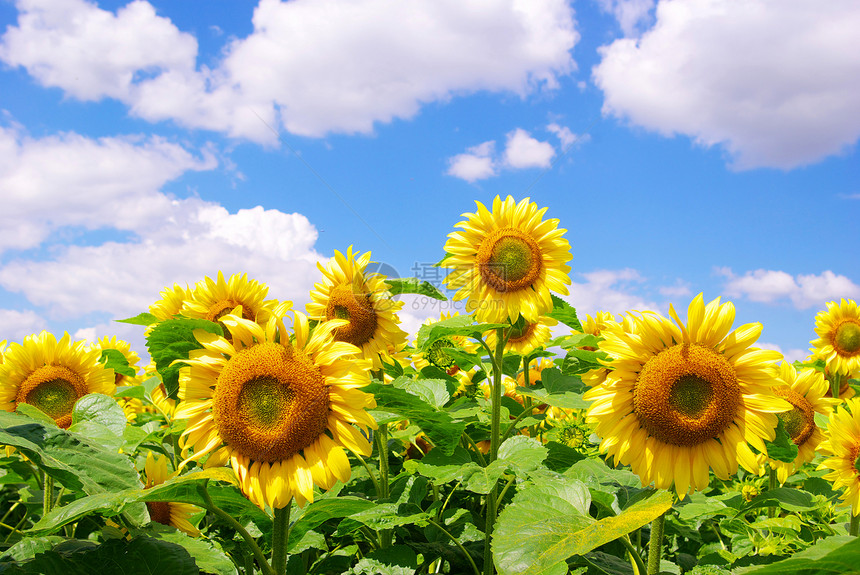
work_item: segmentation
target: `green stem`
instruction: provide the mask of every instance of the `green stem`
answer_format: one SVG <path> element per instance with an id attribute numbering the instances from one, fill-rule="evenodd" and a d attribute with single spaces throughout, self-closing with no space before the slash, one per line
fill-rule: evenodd
<path id="1" fill-rule="evenodd" d="M 369 466 L 365 461 L 362 456 L 357 453 L 353 452 L 353 454 L 358 460 L 365 469 L 372 482 L 374 486 L 377 497 L 379 500 L 381 496 L 381 490 L 379 482 L 377 479 L 376 474 Z"/>
<path id="2" fill-rule="evenodd" d="M 290 526 L 289 520 L 292 504 L 292 498 L 289 503 L 284 507 L 275 509 L 274 514 L 272 542 L 272 567 L 275 575 L 285 575 L 288 556 L 286 552 L 289 538 Z"/>
<path id="3" fill-rule="evenodd" d="M 493 381 L 491 389 L 491 421 L 490 450 L 487 463 L 491 463 L 497 459 L 501 436 L 500 429 L 502 386 L 502 371 L 505 339 L 504 334 L 504 328 L 497 328 L 496 333 L 496 347 L 492 362 L 493 366 Z M 484 563 L 484 575 L 492 575 L 494 569 L 491 546 L 491 539 L 498 509 L 497 505 L 498 495 L 498 482 L 496 482 L 487 496 L 486 503 L 485 530 Z"/>
<path id="4" fill-rule="evenodd" d="M 499 496 L 496 502 L 496 506 L 497 510 L 500 507 L 505 495 L 510 487 L 512 486 L 516 479 L 516 475 L 512 475 L 506 484 Z"/>
<path id="5" fill-rule="evenodd" d="M 840 396 L 839 392 L 841 388 L 842 373 L 836 372 L 829 377 L 832 397 L 839 400 Z M 833 405 L 833 409 L 836 410 L 837 405 Z"/>
<path id="6" fill-rule="evenodd" d="M 478 462 L 481 467 L 486 467 L 487 463 L 483 455 L 475 442 L 469 435 L 464 432 L 463 435 L 475 454 L 478 459 Z"/>
<path id="7" fill-rule="evenodd" d="M 516 424 L 526 417 L 532 414 L 533 410 L 537 409 L 540 406 L 537 404 L 533 404 L 525 407 L 525 408 L 511 423 L 506 430 L 502 435 L 500 443 L 503 443 L 510 435 L 515 429 Z M 527 400 L 531 398 L 526 397 Z"/>
<path id="8" fill-rule="evenodd" d="M 439 523 L 434 520 L 430 519 L 429 522 L 451 539 L 451 540 L 461 551 L 465 556 L 473 569 L 474 575 L 481 575 L 480 571 L 472 558 L 466 549 L 462 545 L 457 538 L 448 531 Z"/>
<path id="9" fill-rule="evenodd" d="M 653 520 L 651 526 L 651 534 L 649 544 L 647 575 L 657 575 L 660 570 L 660 563 L 662 548 L 662 543 L 664 532 L 665 514 L 663 514 Z"/>
<path id="10" fill-rule="evenodd" d="M 221 519 L 242 536 L 254 556 L 261 571 L 264 575 L 276 575 L 253 536 L 231 515 L 227 513 L 215 505 L 210 496 L 207 489 L 208 480 L 206 480 L 198 486 L 198 492 L 204 500 L 206 509 Z"/>
<path id="11" fill-rule="evenodd" d="M 853 515 L 852 513 L 849 528 L 849 535 L 857 537 L 860 532 L 860 515 Z"/>
<path id="12" fill-rule="evenodd" d="M 54 481 L 52 477 L 46 474 L 45 473 L 43 484 L 43 517 L 50 513 L 54 503 L 53 498 Z"/>
<path id="13" fill-rule="evenodd" d="M 627 535 L 620 537 L 619 540 L 626 549 L 635 563 L 637 575 L 646 575 L 646 567 L 639 553 L 629 540 Z"/>
<path id="14" fill-rule="evenodd" d="M 379 455 L 380 473 L 380 480 L 379 484 L 380 490 L 380 499 L 384 501 L 388 501 L 390 494 L 389 473 L 388 450 L 388 428 L 387 424 L 380 424 L 376 434 L 377 443 Z M 380 530 L 380 541 L 382 549 L 390 546 L 393 541 L 393 530 L 389 529 Z"/>
<path id="15" fill-rule="evenodd" d="M 777 471 L 773 467 L 769 467 L 769 481 L 768 490 L 772 491 L 777 488 L 778 484 Z M 777 506 L 769 506 L 768 509 L 767 514 L 769 518 L 775 518 L 777 511 Z"/>

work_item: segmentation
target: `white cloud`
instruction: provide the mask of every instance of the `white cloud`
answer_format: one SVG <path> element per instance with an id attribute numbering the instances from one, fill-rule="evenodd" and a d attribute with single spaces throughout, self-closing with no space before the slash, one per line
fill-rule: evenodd
<path id="1" fill-rule="evenodd" d="M 798 309 L 806 309 L 814 306 L 823 307 L 829 301 L 837 301 L 841 298 L 860 298 L 860 286 L 845 276 L 836 274 L 829 270 L 825 271 L 818 275 L 812 274 L 801 274 L 794 276 L 783 271 L 761 269 L 747 272 L 741 276 L 737 276 L 728 268 L 718 268 L 715 273 L 727 277 L 723 292 L 730 297 L 745 297 L 752 301 L 771 303 L 787 299 Z"/>
<path id="2" fill-rule="evenodd" d="M 734 168 L 773 167 L 788 169 L 817 161 L 853 146 L 860 134 L 860 36 L 860 4 L 854 0 L 835 0 L 818 4 L 804 0 L 752 0 L 744 2 L 725 0 L 661 0 L 656 8 L 656 24 L 639 39 L 623 38 L 601 48 L 602 61 L 593 69 L 594 82 L 605 92 L 604 112 L 667 136 L 684 133 L 703 146 L 721 145 L 727 150 Z"/>
<path id="3" fill-rule="evenodd" d="M 585 139 L 585 137 L 573 133 L 568 127 L 562 126 L 556 123 L 552 123 L 547 126 L 547 130 L 557 136 L 560 140 L 562 149 L 566 149 L 578 141 Z"/>
<path id="4" fill-rule="evenodd" d="M 618 315 L 634 310 L 641 311 L 659 311 L 658 305 L 636 294 L 637 288 L 634 286 L 643 284 L 645 280 L 636 270 L 629 268 L 618 270 L 599 270 L 581 274 L 587 280 L 583 283 L 574 281 L 569 289 L 571 295 L 566 298 L 577 310 L 578 315 L 583 319 L 588 315 L 593 315 L 599 311 L 608 312 Z"/>
<path id="5" fill-rule="evenodd" d="M 754 346 L 762 349 L 773 350 L 782 354 L 785 361 L 791 363 L 798 360 L 804 360 L 809 356 L 809 352 L 806 350 L 794 348 L 784 351 L 782 349 L 779 345 L 766 342 L 756 341 Z"/>
<path id="6" fill-rule="evenodd" d="M 207 276 L 214 277 L 220 269 L 227 276 L 233 273 L 244 273 L 270 286 L 269 298 L 288 299 L 303 305 L 318 274 L 316 262 L 324 259 L 312 249 L 318 234 L 313 225 L 301 213 L 288 214 L 259 207 L 230 214 L 222 207 L 196 199 L 171 202 L 171 215 L 158 226 L 138 230 L 139 240 L 125 243 L 109 242 L 95 246 L 68 246 L 59 251 L 54 259 L 46 261 L 12 260 L 0 269 L 0 285 L 9 291 L 22 293 L 34 305 L 47 309 L 52 318 L 72 318 L 91 313 L 101 313 L 116 317 L 127 317 L 146 310 L 150 304 L 159 299 L 159 291 L 173 283 L 192 284 Z"/>
<path id="7" fill-rule="evenodd" d="M 643 26 L 647 24 L 650 19 L 650 14 L 653 9 L 655 4 L 655 0 L 597 0 L 602 10 L 613 15 L 616 19 L 625 36 L 629 37 L 634 36 L 641 32 Z"/>
<path id="8" fill-rule="evenodd" d="M 456 155 L 448 159 L 449 166 L 446 174 L 465 180 L 472 183 L 478 180 L 485 179 L 497 175 L 495 162 L 493 158 L 495 141 L 489 141 L 468 149 L 466 153 Z"/>
<path id="9" fill-rule="evenodd" d="M 94 140 L 72 133 L 33 139 L 23 135 L 17 129 L 0 127 L 0 187 L 3 191 L 3 208 L 0 212 L 0 225 L 5 231 L 0 237 L 0 252 L 9 248 L 31 248 L 39 245 L 54 231 L 65 226 L 81 226 L 87 229 L 111 228 L 121 230 L 137 230 L 159 221 L 171 213 L 170 200 L 158 190 L 167 182 L 176 179 L 186 171 L 213 169 L 217 163 L 209 152 L 199 159 L 184 148 L 158 137 L 119 137 Z"/>
<path id="10" fill-rule="evenodd" d="M 2 339 L 6 339 L 8 342 L 15 341 L 21 342 L 25 336 L 35 333 L 38 333 L 46 327 L 47 323 L 44 319 L 35 312 L 31 310 L 18 311 L 18 310 L 0 309 L 0 323 L 3 327 Z"/>
<path id="11" fill-rule="evenodd" d="M 18 26 L 10 26 L 0 42 L 0 59 L 13 66 L 23 66 L 44 85 L 57 86 L 78 99 L 117 98 L 128 104 L 134 114 L 151 121 L 171 119 L 185 126 L 221 131 L 233 136 L 272 144 L 275 140 L 270 127 L 281 125 L 294 134 L 321 136 L 330 132 L 371 132 L 375 123 L 413 117 L 423 104 L 481 90 L 511 92 L 524 96 L 536 90 L 556 88 L 559 77 L 576 70 L 570 52 L 579 39 L 571 7 L 566 0 L 416 0 L 406 3 L 396 0 L 260 0 L 253 17 L 254 32 L 225 46 L 223 59 L 215 68 L 196 67 L 197 42 L 139 0 L 113 14 L 81 0 L 19 0 Z"/>
<path id="12" fill-rule="evenodd" d="M 534 138 L 525 130 L 518 128 L 507 134 L 506 146 L 504 153 L 504 162 L 506 166 L 516 169 L 535 168 L 546 168 L 551 166 L 552 159 L 555 155 L 555 150 L 552 145 L 547 142 L 542 142 Z"/>

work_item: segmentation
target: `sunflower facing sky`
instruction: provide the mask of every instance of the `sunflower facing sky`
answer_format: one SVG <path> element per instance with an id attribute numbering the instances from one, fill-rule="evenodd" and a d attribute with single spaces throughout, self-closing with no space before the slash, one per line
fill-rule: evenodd
<path id="1" fill-rule="evenodd" d="M 98 362 L 102 350 L 88 346 L 85 341 L 72 342 L 67 332 L 58 342 L 54 335 L 44 330 L 39 335 L 32 335 L 25 337 L 22 344 L 12 343 L 4 354 L 3 362 L 0 366 L 0 409 L 13 412 L 19 403 L 28 403 L 38 408 L 54 419 L 59 427 L 68 428 L 72 421 L 72 411 L 76 401 L 87 394 L 98 393 L 113 395 L 115 389 L 113 369 L 106 368 Z"/>
<path id="2" fill-rule="evenodd" d="M 478 322 L 515 322 L 520 314 L 528 321 L 536 322 L 553 308 L 550 291 L 566 295 L 570 268 L 566 263 L 572 258 L 568 241 L 562 237 L 567 230 L 558 229 L 558 219 L 541 220 L 547 208 L 538 209 L 537 204 L 525 198 L 517 204 L 510 195 L 503 201 L 498 196 L 494 199 L 491 211 L 477 201 L 477 212 L 463 214 L 467 219 L 454 225 L 464 230 L 450 233 L 444 248 L 448 256 L 444 261 L 444 266 L 452 270 L 444 281 L 448 288 L 458 290 L 454 296 L 456 301 L 468 298 L 466 309 L 470 313 L 474 311 Z"/>
<path id="3" fill-rule="evenodd" d="M 798 454 L 795 460 L 790 463 L 773 460 L 767 462 L 775 469 L 780 483 L 785 483 L 791 473 L 814 458 L 817 447 L 824 439 L 824 433 L 815 423 L 813 415 L 817 412 L 828 417 L 840 400 L 826 397 L 829 386 L 821 373 L 813 369 L 804 369 L 799 373 L 789 362 L 782 362 L 777 369 L 778 379 L 786 385 L 776 385 L 773 389 L 775 394 L 789 402 L 793 410 L 776 414 L 782 421 L 792 440 L 798 448 Z"/>
<path id="4" fill-rule="evenodd" d="M 634 326 L 633 333 L 625 331 L 620 324 L 610 324 L 602 332 L 601 350 L 609 354 L 612 370 L 603 382 L 584 394 L 584 399 L 592 402 L 587 412 L 587 422 L 596 424 L 596 434 L 602 438 L 600 449 L 622 464 L 629 464 L 645 486 L 653 482 L 658 489 L 674 489 L 679 496 L 708 487 L 710 467 L 720 479 L 726 479 L 737 471 L 738 462 L 755 474 L 760 465 L 750 446 L 766 454 L 765 439 L 774 439 L 778 413 L 790 410 L 793 405 L 773 394 L 772 364 L 782 357 L 778 352 L 751 347 L 761 333 L 761 324 L 746 324 L 730 332 L 735 313 L 732 303 L 720 304 L 719 297 L 705 306 L 701 293 L 689 305 L 686 325 L 679 320 L 674 308 L 669 306 L 674 322 L 652 311 L 630 316 Z"/>
<path id="5" fill-rule="evenodd" d="M 845 488 L 839 497 L 846 504 L 851 506 L 851 511 L 854 516 L 860 515 L 860 464 L 857 459 L 860 454 L 860 399 L 852 397 L 830 414 L 828 428 L 825 434 L 826 439 L 818 449 L 828 457 L 818 466 L 818 470 L 827 469 L 832 471 L 822 477 L 832 482 L 834 490 Z"/>
<path id="6" fill-rule="evenodd" d="M 199 461 L 207 455 L 206 467 L 230 464 L 237 475 L 242 492 L 259 507 L 282 508 L 294 497 L 300 506 L 313 499 L 314 484 L 329 490 L 337 480 L 347 481 L 352 471 L 344 449 L 368 456 L 372 448 L 360 429 L 376 428 L 375 420 L 364 410 L 375 406 L 374 397 L 358 389 L 368 383 L 369 362 L 359 359 L 359 349 L 350 343 L 334 341 L 333 332 L 347 323 L 343 320 L 322 322 L 310 334 L 307 316 L 295 312 L 293 342 L 280 319 L 271 318 L 264 326 L 243 318 L 237 309 L 237 315 L 229 314 L 220 319 L 231 331 L 232 341 L 202 330 L 193 333 L 204 348 L 193 352 L 180 373 L 180 401 L 174 417 L 188 420 L 180 441 L 186 461 Z"/>
<path id="7" fill-rule="evenodd" d="M 181 313 L 185 317 L 206 319 L 217 322 L 223 316 L 231 312 L 238 306 L 242 306 L 244 318 L 264 324 L 271 316 L 282 317 L 293 307 L 290 301 L 264 300 L 269 291 L 267 286 L 254 280 L 248 280 L 247 274 L 233 274 L 227 281 L 220 270 L 215 281 L 207 277 L 197 283 L 190 293 L 190 297 L 183 302 Z"/>
<path id="8" fill-rule="evenodd" d="M 361 349 L 361 356 L 372 361 L 373 369 L 381 368 L 381 359 L 398 352 L 406 346 L 407 335 L 398 325 L 400 321 L 396 314 L 403 305 L 403 301 L 393 301 L 384 277 L 377 273 L 365 273 L 372 254 L 367 252 L 360 256 L 349 246 L 345 254 L 335 250 L 335 255 L 326 266 L 316 264 L 323 275 L 323 281 L 314 284 L 314 290 L 310 292 L 311 300 L 306 307 L 309 318 L 318 321 L 343 319 L 349 322 L 334 330 L 335 340 L 349 343 Z"/>
<path id="9" fill-rule="evenodd" d="M 854 300 L 842 299 L 840 303 L 828 302 L 826 311 L 822 311 L 817 314 L 815 320 L 815 331 L 819 338 L 810 342 L 814 347 L 809 349 L 813 354 L 825 360 L 829 371 L 846 375 L 860 371 L 860 309 Z"/>

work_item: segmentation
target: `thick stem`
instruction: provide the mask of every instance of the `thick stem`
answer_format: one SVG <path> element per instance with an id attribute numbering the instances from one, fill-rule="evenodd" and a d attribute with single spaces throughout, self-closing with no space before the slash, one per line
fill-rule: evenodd
<path id="1" fill-rule="evenodd" d="M 662 550 L 662 543 L 664 532 L 665 514 L 663 514 L 653 520 L 651 526 L 651 534 L 649 544 L 647 575 L 657 575 L 660 570 L 660 562 Z"/>
<path id="2" fill-rule="evenodd" d="M 769 467 L 769 484 L 768 488 L 770 492 L 771 491 L 777 488 L 778 484 L 777 471 L 773 467 Z M 770 506 L 767 513 L 769 518 L 775 518 L 777 511 L 777 506 Z"/>
<path id="3" fill-rule="evenodd" d="M 275 575 L 286 575 L 287 555 L 286 551 L 288 543 L 290 528 L 289 521 L 292 504 L 291 500 L 285 507 L 275 509 L 274 514 L 272 544 L 273 548 L 272 557 L 272 567 Z"/>
<path id="4" fill-rule="evenodd" d="M 491 422 L 490 451 L 487 458 L 488 464 L 497 459 L 501 436 L 500 429 L 502 386 L 502 370 L 504 355 L 504 328 L 498 328 L 496 332 L 496 347 L 492 362 L 493 366 L 493 381 L 491 389 Z M 484 560 L 484 575 L 492 575 L 494 568 L 491 547 L 491 539 L 497 512 L 498 484 L 497 482 L 487 496 L 486 503 Z"/>
<path id="5" fill-rule="evenodd" d="M 626 549 L 635 565 L 637 575 L 646 575 L 646 567 L 639 553 L 631 543 L 626 535 L 618 539 Z"/>
<path id="6" fill-rule="evenodd" d="M 54 481 L 52 477 L 46 474 L 45 473 L 43 483 L 43 517 L 47 515 L 52 510 L 54 501 L 53 500 Z"/>
<path id="7" fill-rule="evenodd" d="M 242 536 L 254 556 L 261 571 L 264 575 L 275 575 L 274 571 L 254 538 L 235 518 L 215 505 L 210 496 L 207 489 L 208 479 L 198 486 L 198 491 L 204 500 L 206 509 L 221 519 Z"/>
<path id="8" fill-rule="evenodd" d="M 447 530 L 438 522 L 430 519 L 429 522 L 451 539 L 451 540 L 460 550 L 465 556 L 469 562 L 475 574 L 476 575 L 481 575 L 479 570 L 466 549 L 462 545 L 456 537 Z"/>
<path id="9" fill-rule="evenodd" d="M 839 399 L 841 386 L 842 374 L 837 372 L 830 375 L 829 380 L 831 391 L 832 397 L 835 399 Z M 833 408 L 835 411 L 838 405 L 834 405 Z"/>
<path id="10" fill-rule="evenodd" d="M 853 510 L 852 513 L 851 518 L 849 526 L 849 535 L 857 537 L 860 532 L 860 515 L 853 515 Z"/>
<path id="11" fill-rule="evenodd" d="M 387 424 L 380 424 L 376 434 L 377 443 L 379 455 L 380 473 L 379 490 L 380 494 L 379 499 L 387 501 L 390 495 L 389 474 L 388 449 L 388 428 Z M 380 540 L 382 548 L 387 548 L 393 543 L 393 530 L 389 529 L 380 531 Z"/>

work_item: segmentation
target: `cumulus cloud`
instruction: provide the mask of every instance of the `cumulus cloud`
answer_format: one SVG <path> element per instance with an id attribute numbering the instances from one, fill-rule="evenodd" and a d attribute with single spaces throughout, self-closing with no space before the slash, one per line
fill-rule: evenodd
<path id="1" fill-rule="evenodd" d="M 45 329 L 47 322 L 35 312 L 31 310 L 20 311 L 16 310 L 0 309 L 0 323 L 3 327 L 3 334 L 2 338 L 10 342 L 15 341 L 19 342 L 26 336 L 34 333 L 38 333 Z"/>
<path id="2" fill-rule="evenodd" d="M 751 301 L 773 303 L 783 300 L 788 300 L 798 309 L 805 309 L 815 306 L 822 307 L 829 301 L 837 301 L 841 298 L 860 298 L 860 286 L 845 276 L 836 274 L 829 270 L 817 275 L 813 274 L 801 274 L 794 276 L 783 271 L 761 269 L 747 272 L 741 276 L 737 276 L 728 268 L 720 268 L 715 271 L 726 278 L 724 293 L 730 297 L 745 297 Z"/>
<path id="3" fill-rule="evenodd" d="M 508 134 L 504 154 L 504 162 L 506 166 L 514 169 L 537 168 L 548 168 L 555 154 L 555 148 L 547 142 L 542 142 L 534 138 L 525 130 L 518 128 Z"/>
<path id="4" fill-rule="evenodd" d="M 65 226 L 80 226 L 91 230 L 105 227 L 128 231 L 147 227 L 169 215 L 171 208 L 170 200 L 159 191 L 164 184 L 177 178 L 188 170 L 211 170 L 218 164 L 210 152 L 197 157 L 183 147 L 158 137 L 119 137 L 92 139 L 73 133 L 65 133 L 34 140 L 16 129 L 0 127 L 0 187 L 3 191 L 3 208 L 0 212 L 0 225 L 5 231 L 0 237 L 0 251 L 11 248 L 25 249 L 38 246 L 54 231 Z"/>
<path id="5" fill-rule="evenodd" d="M 448 162 L 449 166 L 446 174 L 465 180 L 472 183 L 478 180 L 485 179 L 496 175 L 496 169 L 495 162 L 493 158 L 495 141 L 489 141 L 467 149 L 466 153 L 459 154 L 449 158 Z"/>
<path id="6" fill-rule="evenodd" d="M 860 4 L 852 0 L 811 3 L 804 0 L 755 0 L 741 3 L 727 0 L 661 0 L 656 9 L 656 24 L 639 38 L 621 38 L 600 49 L 602 60 L 593 70 L 593 80 L 605 94 L 603 112 L 665 135 L 684 134 L 704 146 L 724 146 L 734 168 L 773 167 L 787 169 L 809 164 L 853 146 L 860 135 L 860 37 Z"/>
<path id="7" fill-rule="evenodd" d="M 197 41 L 157 14 L 149 3 L 137 0 L 113 14 L 86 1 L 18 0 L 19 20 L 0 40 L 0 59 L 13 66 L 22 66 L 44 85 L 56 86 L 79 99 L 116 98 L 126 103 L 134 114 L 151 121 L 171 119 L 185 126 L 221 131 L 233 136 L 271 143 L 275 140 L 269 126 L 280 125 L 296 135 L 321 136 L 329 132 L 368 133 L 376 123 L 415 116 L 423 103 L 447 100 L 455 95 L 484 90 L 525 94 L 558 86 L 558 78 L 576 69 L 570 52 L 579 39 L 572 10 L 566 0 L 416 0 L 407 4 L 396 0 L 260 0 L 253 16 L 253 31 L 248 37 L 234 39 L 225 47 L 223 59 L 214 67 L 197 66 Z"/>
<path id="8" fill-rule="evenodd" d="M 476 146 L 468 148 L 466 152 L 449 158 L 446 174 L 471 182 L 496 176 L 503 170 L 517 170 L 535 168 L 550 168 L 556 153 L 555 147 L 549 142 L 539 140 L 522 128 L 516 128 L 506 134 L 505 146 L 501 153 L 497 153 L 494 140 L 488 141 Z M 565 149 L 574 142 L 584 139 L 572 132 L 569 128 L 553 123 L 546 127 L 546 130 L 556 135 Z"/>
<path id="9" fill-rule="evenodd" d="M 643 311 L 648 310 L 659 311 L 660 307 L 654 302 L 642 297 L 636 293 L 645 281 L 637 270 L 629 268 L 618 270 L 597 270 L 581 274 L 585 278 L 585 282 L 574 281 L 569 289 L 570 295 L 567 299 L 577 310 L 578 315 L 584 319 L 585 315 L 593 315 L 598 311 L 608 312 L 618 315 L 633 310 Z"/>
<path id="10" fill-rule="evenodd" d="M 655 4 L 655 0 L 596 0 L 603 11 L 612 14 L 616 19 L 621 29 L 625 36 L 630 37 L 638 35 L 644 26 L 648 24 Z"/>

